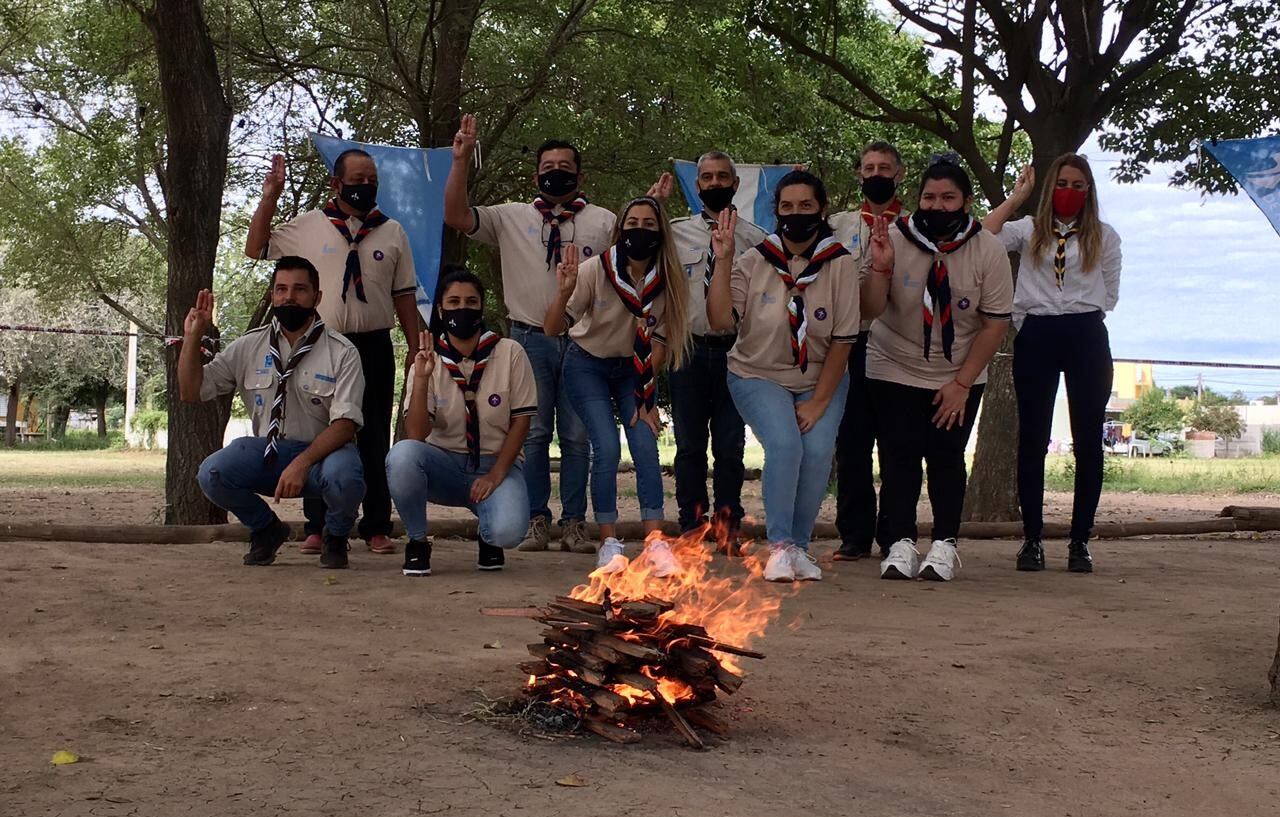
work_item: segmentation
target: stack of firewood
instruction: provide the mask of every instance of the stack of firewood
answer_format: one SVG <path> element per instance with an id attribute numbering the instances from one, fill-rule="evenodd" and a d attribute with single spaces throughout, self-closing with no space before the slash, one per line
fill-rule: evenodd
<path id="1" fill-rule="evenodd" d="M 701 625 L 679 622 L 672 603 L 656 598 L 612 600 L 607 590 L 602 604 L 561 596 L 531 617 L 545 625 L 540 643 L 528 645 L 534 660 L 522 663 L 519 668 L 530 677 L 525 693 L 530 698 L 575 712 L 586 729 L 615 742 L 632 743 L 642 738 L 634 727 L 640 718 L 661 712 L 689 744 L 700 749 L 704 744 L 694 725 L 723 736 L 726 724 L 703 707 L 716 699 L 717 689 L 732 695 L 742 686 L 742 677 L 726 667 L 716 653 L 762 659 L 762 653 L 715 641 Z"/>

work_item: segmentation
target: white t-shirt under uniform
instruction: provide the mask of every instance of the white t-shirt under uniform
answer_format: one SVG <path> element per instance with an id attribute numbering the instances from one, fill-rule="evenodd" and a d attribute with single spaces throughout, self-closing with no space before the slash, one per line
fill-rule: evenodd
<path id="1" fill-rule="evenodd" d="M 1118 300 L 1122 256 L 1120 236 L 1109 224 L 1102 223 L 1099 269 L 1083 270 L 1078 237 L 1074 236 L 1067 240 L 1065 250 L 1065 275 L 1062 288 L 1058 289 L 1054 269 L 1055 239 L 1040 258 L 1031 255 L 1030 248 L 1034 225 L 1033 217 L 1027 217 L 1006 223 L 997 235 L 1007 250 L 1021 255 L 1013 308 L 1013 319 L 1016 328 L 1020 328 L 1027 314 L 1045 316 L 1086 313 L 1095 311 L 1108 312 L 1114 309 Z"/>

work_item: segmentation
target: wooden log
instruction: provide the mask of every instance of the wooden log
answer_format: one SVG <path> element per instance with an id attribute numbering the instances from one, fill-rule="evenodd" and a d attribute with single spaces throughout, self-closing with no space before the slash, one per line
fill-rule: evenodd
<path id="1" fill-rule="evenodd" d="M 582 722 L 583 727 L 592 732 L 613 742 L 623 744 L 632 744 L 641 741 L 642 737 L 640 733 L 628 728 L 609 721 L 588 716 Z"/>
<path id="2" fill-rule="evenodd" d="M 644 691 L 653 693 L 655 697 L 661 697 L 657 695 L 658 685 L 656 681 L 640 673 L 639 672 L 616 672 L 612 675 L 617 682 Z"/>
<path id="3" fill-rule="evenodd" d="M 616 606 L 618 614 L 628 619 L 654 619 L 664 611 L 661 606 L 642 601 L 626 601 Z"/>
<path id="4" fill-rule="evenodd" d="M 480 609 L 480 613 L 485 616 L 523 618 L 538 618 L 547 614 L 547 610 L 536 607 L 485 607 Z"/>
<path id="5" fill-rule="evenodd" d="M 657 662 L 665 660 L 666 656 L 663 652 L 642 644 L 606 634 L 601 634 L 594 637 L 594 642 L 612 649 L 622 654 L 648 662 Z"/>
<path id="6" fill-rule="evenodd" d="M 675 708 L 672 704 L 660 695 L 655 695 L 663 712 L 673 724 L 677 730 L 693 748 L 700 749 L 705 748 L 705 744 L 689 724 Z"/>
<path id="7" fill-rule="evenodd" d="M 718 664 L 712 670 L 712 674 L 718 687 L 729 694 L 735 694 L 740 688 L 744 679 L 738 675 Z"/>
<path id="8" fill-rule="evenodd" d="M 707 649 L 740 656 L 758 659 L 764 659 L 765 655 L 759 652 L 713 640 L 709 638 L 690 637 L 689 640 L 692 643 Z"/>
<path id="9" fill-rule="evenodd" d="M 587 696 L 604 712 L 611 715 L 627 711 L 632 703 L 624 696 L 605 688 L 594 688 Z"/>
<path id="10" fill-rule="evenodd" d="M 726 735 L 729 731 L 729 725 L 723 720 L 701 707 L 691 707 L 679 710 L 685 719 L 694 725 L 721 736 Z"/>
<path id="11" fill-rule="evenodd" d="M 670 650 L 670 656 L 675 662 L 682 677 L 701 677 L 707 675 L 718 662 L 713 656 L 697 647 L 677 647 Z"/>
<path id="12" fill-rule="evenodd" d="M 563 619 L 553 616 L 545 616 L 534 619 L 541 623 L 561 629 L 577 632 L 584 632 L 597 631 L 600 629 L 595 625 L 584 622 Z"/>
<path id="13" fill-rule="evenodd" d="M 1220 512 L 1220 516 L 1233 518 L 1239 530 L 1268 531 L 1280 530 L 1280 508 L 1270 507 L 1242 506 L 1227 506 Z"/>
<path id="14" fill-rule="evenodd" d="M 606 645 L 600 643 L 595 639 L 589 639 L 582 643 L 581 650 L 599 658 L 605 661 L 611 665 L 618 665 L 627 664 L 631 661 L 630 657 L 623 654 Z"/>
<path id="15" fill-rule="evenodd" d="M 566 596 L 559 596 L 554 599 L 554 603 L 559 606 L 571 608 L 583 612 L 592 613 L 598 615 L 603 615 L 605 611 L 601 604 L 592 602 L 585 601 Z"/>
<path id="16" fill-rule="evenodd" d="M 646 595 L 644 602 L 657 606 L 661 612 L 666 612 L 675 608 L 675 603 L 667 600 L 650 595 Z"/>
<path id="17" fill-rule="evenodd" d="M 591 613 L 553 602 L 550 606 L 555 616 L 563 619 L 588 623 L 603 629 L 610 627 L 610 620 L 603 614 Z"/>
<path id="18" fill-rule="evenodd" d="M 1278 636 L 1276 653 L 1268 674 L 1268 678 L 1270 683 L 1270 692 L 1271 702 L 1280 707 L 1280 636 Z"/>
<path id="19" fill-rule="evenodd" d="M 580 637 L 570 631 L 565 631 L 558 628 L 549 628 L 542 632 L 544 642 L 556 646 L 564 647 L 572 649 L 577 649 L 581 647 L 582 641 Z"/>
<path id="20" fill-rule="evenodd" d="M 518 666 L 521 672 L 527 675 L 538 676 L 548 675 L 553 671 L 551 665 L 544 660 L 531 661 L 521 662 Z"/>

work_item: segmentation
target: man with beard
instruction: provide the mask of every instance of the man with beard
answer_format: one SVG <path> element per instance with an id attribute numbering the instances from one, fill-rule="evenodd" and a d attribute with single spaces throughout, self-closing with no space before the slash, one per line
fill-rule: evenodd
<path id="1" fill-rule="evenodd" d="M 465 114 L 453 143 L 453 163 L 445 188 L 445 223 L 471 238 L 498 248 L 505 304 L 510 324 L 510 337 L 523 347 L 533 367 L 539 405 L 524 445 L 524 471 L 530 503 L 529 537 L 518 547 L 523 551 L 547 550 L 550 537 L 550 502 L 551 486 L 549 450 L 553 429 L 557 432 L 560 451 L 561 549 L 594 554 L 596 547 L 585 528 L 586 496 L 590 451 L 586 427 L 571 407 L 561 373 L 568 342 L 565 334 L 547 335 L 542 326 L 547 309 L 557 296 L 556 266 L 562 261 L 562 249 L 573 244 L 584 260 L 608 248 L 615 220 L 613 212 L 589 203 L 581 188 L 585 180 L 579 150 L 568 142 L 551 139 L 536 149 L 534 182 L 538 192 L 534 200 L 473 207 L 468 198 L 468 176 L 478 139 L 475 116 Z"/>
<path id="2" fill-rule="evenodd" d="M 337 156 L 330 184 L 333 196 L 322 209 L 306 212 L 272 231 L 271 224 L 285 180 L 284 157 L 277 155 L 263 186 L 263 197 L 253 217 L 245 249 L 248 257 L 276 259 L 293 254 L 313 260 L 320 273 L 320 289 L 330 294 L 319 307 L 319 315 L 330 329 L 344 334 L 358 352 L 366 384 L 362 408 L 365 424 L 355 439 L 368 485 L 358 531 L 372 553 L 395 553 L 391 532 L 391 501 L 385 473 L 385 459 L 389 450 L 396 375 L 391 332 L 398 320 L 408 346 L 408 361 L 415 357 L 419 340 L 419 319 L 416 304 L 416 277 L 408 238 L 402 226 L 377 210 L 378 174 L 372 156 L 354 148 Z M 306 539 L 300 547 L 302 553 L 320 552 L 325 508 L 322 498 L 304 501 Z"/>
<path id="3" fill-rule="evenodd" d="M 238 390 L 252 417 L 254 436 L 237 439 L 202 462 L 197 479 L 209 500 L 234 514 L 251 531 L 250 546 L 242 562 L 247 566 L 270 565 L 290 531 L 260 496 L 323 498 L 327 505 L 320 566 L 331 569 L 348 567 L 348 536 L 366 488 L 360 458 L 352 441 L 363 420 L 361 410 L 364 385 L 359 354 L 350 341 L 326 326 L 315 310 L 322 301 L 317 268 L 304 258 L 288 255 L 277 263 L 271 281 L 272 316 L 269 323 L 235 340 L 204 366 L 200 342 L 212 323 L 213 295 L 203 289 L 185 320 L 178 372 L 180 398 L 187 402 L 205 402 Z"/>

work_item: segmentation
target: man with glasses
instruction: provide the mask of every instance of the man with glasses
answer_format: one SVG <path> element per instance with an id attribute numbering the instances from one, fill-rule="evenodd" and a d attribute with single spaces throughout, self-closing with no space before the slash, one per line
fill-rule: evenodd
<path id="1" fill-rule="evenodd" d="M 476 117 L 465 115 L 453 143 L 453 163 L 445 188 L 445 223 L 470 237 L 498 248 L 505 302 L 511 327 L 510 336 L 524 348 L 533 367 L 538 393 L 538 410 L 524 446 L 524 470 L 530 502 L 530 533 L 519 550 L 547 550 L 550 537 L 550 470 L 549 449 L 553 428 L 557 431 L 560 449 L 561 549 L 594 554 L 597 546 L 586 533 L 585 522 L 589 443 L 585 427 L 569 404 L 560 373 L 567 342 L 566 336 L 547 337 L 541 323 L 557 293 L 556 269 L 564 246 L 574 244 L 584 259 L 608 248 L 615 214 L 589 203 L 581 190 L 585 178 L 578 149 L 566 141 L 548 140 L 537 149 L 534 180 L 538 193 L 531 202 L 511 202 L 488 206 L 471 206 L 468 195 L 468 173 L 476 148 Z"/>

